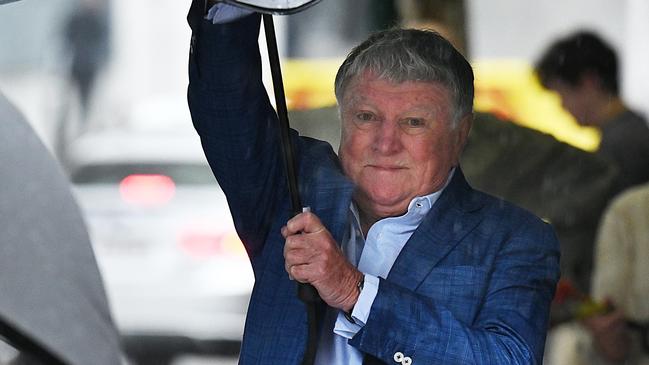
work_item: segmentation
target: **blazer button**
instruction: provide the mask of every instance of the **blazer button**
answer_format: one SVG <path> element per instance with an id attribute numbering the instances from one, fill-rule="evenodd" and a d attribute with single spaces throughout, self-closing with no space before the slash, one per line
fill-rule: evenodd
<path id="1" fill-rule="evenodd" d="M 403 364 L 401 365 L 411 365 L 412 363 L 412 359 L 409 357 L 404 357 L 401 363 Z"/>
<path id="2" fill-rule="evenodd" d="M 404 358 L 404 354 L 401 352 L 396 352 L 393 357 L 394 361 L 398 363 L 400 363 L 402 362 Z"/>

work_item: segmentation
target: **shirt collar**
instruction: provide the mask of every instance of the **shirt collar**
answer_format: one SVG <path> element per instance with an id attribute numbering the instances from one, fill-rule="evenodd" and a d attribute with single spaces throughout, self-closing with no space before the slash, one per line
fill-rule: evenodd
<path id="1" fill-rule="evenodd" d="M 414 197 L 410 202 L 407 211 L 404 215 L 397 217 L 392 217 L 390 218 L 410 217 L 416 211 L 419 213 L 415 215 L 419 218 L 416 223 L 419 224 L 423 218 L 430 210 L 441 195 L 452 179 L 456 170 L 454 166 L 451 170 L 443 187 L 437 191 L 427 195 Z M 350 208 L 356 222 L 360 222 L 360 219 L 356 204 L 352 200 Z"/>
<path id="2" fill-rule="evenodd" d="M 437 191 L 427 195 L 413 198 L 410 203 L 408 209 L 408 213 L 415 207 L 420 208 L 424 208 L 427 213 L 432 207 L 441 195 L 450 182 L 456 170 L 454 166 L 451 170 L 443 187 Z"/>

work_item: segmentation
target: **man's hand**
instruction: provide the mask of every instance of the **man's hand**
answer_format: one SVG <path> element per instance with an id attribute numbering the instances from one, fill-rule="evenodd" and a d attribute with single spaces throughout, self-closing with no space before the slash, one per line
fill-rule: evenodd
<path id="1" fill-rule="evenodd" d="M 294 217 L 280 230 L 286 240 L 284 249 L 285 267 L 290 277 L 302 283 L 308 283 L 314 286 L 323 300 L 330 306 L 348 312 L 352 309 L 356 302 L 359 294 L 357 284 L 363 275 L 348 261 L 328 230 L 323 225 L 317 216 L 309 212 L 304 212 Z"/>
<path id="2" fill-rule="evenodd" d="M 597 350 L 607 360 L 613 362 L 619 362 L 625 359 L 627 355 L 630 340 L 628 330 L 622 312 L 618 310 L 613 311 L 613 312 L 592 317 L 584 320 L 584 323 L 591 333 Z"/>

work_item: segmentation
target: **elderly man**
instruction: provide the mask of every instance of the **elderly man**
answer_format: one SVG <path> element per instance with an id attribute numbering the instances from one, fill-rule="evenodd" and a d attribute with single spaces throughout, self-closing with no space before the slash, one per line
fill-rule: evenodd
<path id="1" fill-rule="evenodd" d="M 550 303 L 558 275 L 558 244 L 551 227 L 527 212 L 469 187 L 457 163 L 472 123 L 473 75 L 470 65 L 445 39 L 433 32 L 414 30 L 391 30 L 375 34 L 352 51 L 339 70 L 335 83 L 342 124 L 342 140 L 338 157 L 327 143 L 291 134 L 297 154 L 302 202 L 312 209 L 292 218 L 278 143 L 278 123 L 261 81 L 260 57 L 257 47 L 259 15 L 250 15 L 221 25 L 205 20 L 203 9 L 196 0 L 188 19 L 193 29 L 188 97 L 193 120 L 214 173 L 227 196 L 235 224 L 250 257 L 256 278 L 248 313 L 240 360 L 242 364 L 299 364 L 303 356 L 307 326 L 304 307 L 295 294 L 295 281 L 313 284 L 324 302 L 316 364 L 497 364 L 541 364 Z"/>

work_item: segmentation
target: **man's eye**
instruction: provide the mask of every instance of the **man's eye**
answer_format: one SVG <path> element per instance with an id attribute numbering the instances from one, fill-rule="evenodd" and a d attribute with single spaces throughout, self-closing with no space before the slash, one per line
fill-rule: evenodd
<path id="1" fill-rule="evenodd" d="M 405 119 L 402 123 L 405 127 L 414 128 L 424 127 L 426 125 L 424 121 L 424 120 L 416 118 L 407 118 L 409 119 Z"/>
<path id="2" fill-rule="evenodd" d="M 399 122 L 400 127 L 405 133 L 414 135 L 422 133 L 427 130 L 429 126 L 427 120 L 420 118 L 405 118 Z"/>
<path id="3" fill-rule="evenodd" d="M 374 118 L 373 114 L 364 112 L 363 113 L 359 113 L 356 115 L 356 119 L 363 122 L 372 121 Z"/>

